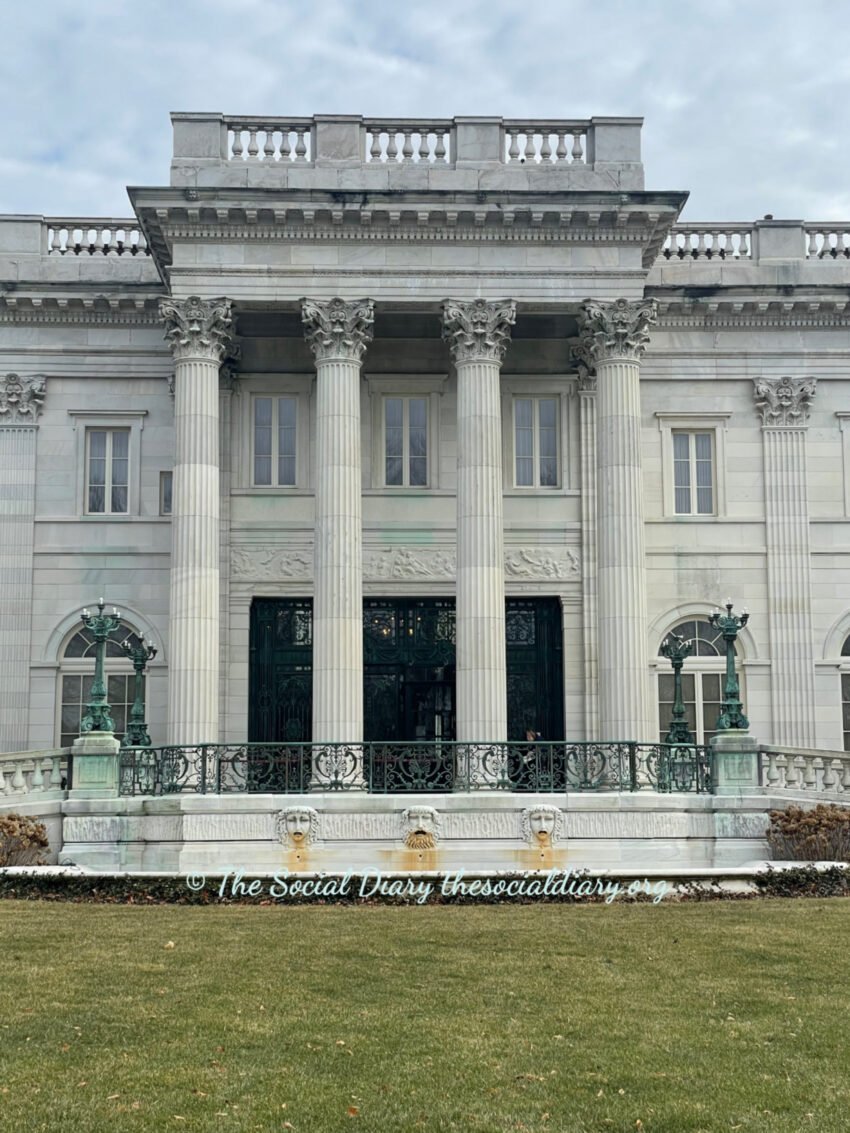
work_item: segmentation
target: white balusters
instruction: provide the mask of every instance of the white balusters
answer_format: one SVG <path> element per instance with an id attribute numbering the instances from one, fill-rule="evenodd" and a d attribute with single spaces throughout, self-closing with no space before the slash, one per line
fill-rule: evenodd
<path id="1" fill-rule="evenodd" d="M 57 791 L 61 789 L 63 767 L 67 758 L 67 748 L 60 751 L 0 754 L 0 800 L 20 797 Z"/>
<path id="2" fill-rule="evenodd" d="M 558 165 L 584 163 L 583 140 L 586 136 L 587 123 L 529 123 L 512 121 L 505 123 L 505 149 L 503 159 L 507 164 L 553 164 Z"/>
<path id="3" fill-rule="evenodd" d="M 311 120 L 294 120 L 270 119 L 260 122 L 236 118 L 227 120 L 228 138 L 228 161 L 263 162 L 296 162 L 303 163 L 310 160 L 310 143 Z"/>
<path id="4" fill-rule="evenodd" d="M 819 752 L 808 749 L 782 749 L 774 747 L 764 747 L 761 752 L 761 757 L 765 784 L 769 789 L 792 790 L 798 793 L 841 795 L 850 793 L 850 752 Z"/>
<path id="5" fill-rule="evenodd" d="M 136 220 L 120 220 L 104 219 L 94 220 L 54 219 L 45 220 L 47 232 L 47 255 L 125 255 L 150 254 L 144 236 Z"/>
<path id="6" fill-rule="evenodd" d="M 678 224 L 673 227 L 662 249 L 662 256 L 668 259 L 695 259 L 699 260 L 724 259 L 751 259 L 751 225 L 697 224 L 692 225 Z"/>
<path id="7" fill-rule="evenodd" d="M 423 163 L 442 164 L 450 162 L 451 136 L 451 124 L 410 122 L 397 124 L 390 121 L 372 121 L 365 124 L 364 160 L 368 163 L 378 163 L 419 164 Z"/>
<path id="8" fill-rule="evenodd" d="M 822 224 L 808 221 L 803 227 L 807 234 L 807 257 L 821 259 L 839 259 L 850 258 L 850 224 Z"/>

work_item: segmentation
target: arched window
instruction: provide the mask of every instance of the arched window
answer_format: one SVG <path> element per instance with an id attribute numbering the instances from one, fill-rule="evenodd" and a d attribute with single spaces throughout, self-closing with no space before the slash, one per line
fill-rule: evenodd
<path id="1" fill-rule="evenodd" d="M 62 657 L 60 679 L 60 702 L 61 706 L 59 746 L 70 746 L 80 733 L 80 723 L 91 695 L 95 664 L 95 642 L 91 633 L 83 627 L 67 641 Z M 104 677 L 107 687 L 107 698 L 112 710 L 116 738 L 122 740 L 134 699 L 135 677 L 132 666 L 119 645 L 129 636 L 131 640 L 137 636 L 137 629 L 124 622 L 111 633 L 106 645 L 104 664 Z"/>
<path id="2" fill-rule="evenodd" d="M 720 710 L 725 669 L 725 645 L 721 633 L 705 619 L 694 619 L 678 623 L 671 632 L 694 642 L 694 650 L 685 662 L 682 673 L 682 688 L 688 726 L 699 744 L 707 744 L 716 733 L 716 725 Z M 658 675 L 658 710 L 660 739 L 666 735 L 671 720 L 674 700 L 674 677 L 668 661 L 662 657 L 662 667 Z M 744 698 L 742 673 L 738 670 L 742 701 Z"/>
<path id="3" fill-rule="evenodd" d="M 841 651 L 841 657 L 846 659 L 841 667 L 841 690 L 842 712 L 843 746 L 845 751 L 850 751 L 850 635 L 844 641 Z"/>

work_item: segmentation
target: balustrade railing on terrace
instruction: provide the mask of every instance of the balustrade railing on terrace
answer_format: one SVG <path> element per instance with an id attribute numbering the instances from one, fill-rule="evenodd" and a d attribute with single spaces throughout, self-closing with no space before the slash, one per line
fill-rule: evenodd
<path id="1" fill-rule="evenodd" d="M 50 750 L 12 753 L 0 753 L 0 807 L 23 800 L 30 801 L 64 791 L 67 787 L 70 747 Z"/>
<path id="2" fill-rule="evenodd" d="M 312 118 L 279 118 L 247 119 L 243 117 L 230 117 L 224 120 L 228 134 L 228 146 L 227 151 L 229 160 L 304 163 L 312 162 Z"/>
<path id="3" fill-rule="evenodd" d="M 760 750 L 761 781 L 763 786 L 772 789 L 850 797 L 850 752 L 844 752 L 763 745 Z"/>
<path id="4" fill-rule="evenodd" d="M 667 259 L 694 260 L 727 259 L 751 259 L 753 252 L 753 225 L 745 223 L 714 224 L 708 223 L 674 224 L 662 247 L 660 255 Z"/>
<path id="5" fill-rule="evenodd" d="M 585 160 L 587 131 L 590 124 L 587 120 L 555 120 L 539 122 L 516 120 L 506 120 L 504 124 L 505 146 L 503 159 L 506 163 L 565 164 L 584 164 Z"/>
<path id="6" fill-rule="evenodd" d="M 828 259 L 850 259 L 850 224 L 846 223 L 830 222 L 819 223 L 815 222 L 806 222 L 803 227 L 807 237 L 807 258 Z"/>
<path id="7" fill-rule="evenodd" d="M 293 744 L 210 745 L 124 749 L 120 756 L 120 792 L 124 795 L 161 795 L 184 792 L 215 794 L 238 792 L 297 793 L 316 791 L 366 791 L 374 793 L 499 790 L 543 792 L 614 791 L 710 792 L 712 781 L 710 759 L 707 748 L 629 743 L 427 743 Z"/>
<path id="8" fill-rule="evenodd" d="M 143 234 L 136 219 L 46 218 L 44 222 L 45 230 L 45 249 L 48 255 L 125 255 L 130 256 L 150 254 Z"/>

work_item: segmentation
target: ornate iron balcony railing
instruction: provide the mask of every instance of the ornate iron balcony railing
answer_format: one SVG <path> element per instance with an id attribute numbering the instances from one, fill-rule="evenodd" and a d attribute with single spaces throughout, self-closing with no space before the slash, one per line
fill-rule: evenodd
<path id="1" fill-rule="evenodd" d="M 470 791 L 491 790 L 558 793 L 581 791 L 647 791 L 707 793 L 713 789 L 709 749 L 690 745 L 571 742 L 508 743 L 410 742 L 373 742 L 357 744 L 282 743 L 181 746 L 123 749 L 120 764 L 120 790 L 122 795 L 257 793 L 301 793 L 325 791 L 359 791 L 375 793 Z"/>

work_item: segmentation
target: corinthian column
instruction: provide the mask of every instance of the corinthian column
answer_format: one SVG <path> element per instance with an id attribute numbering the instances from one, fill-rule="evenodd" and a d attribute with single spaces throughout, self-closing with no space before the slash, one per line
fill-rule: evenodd
<path id="1" fill-rule="evenodd" d="M 338 298 L 325 302 L 303 299 L 302 312 L 306 339 L 316 359 L 317 378 L 316 479 L 315 508 L 315 591 L 313 625 L 313 741 L 355 743 L 363 740 L 363 715 L 362 531 L 360 411 L 360 367 L 373 333 L 374 303 L 365 299 L 348 302 Z"/>
<path id="2" fill-rule="evenodd" d="M 456 622 L 457 644 L 457 737 L 461 742 L 507 740 L 507 702 L 503 530 L 503 487 L 500 388 L 500 368 L 510 340 L 510 329 L 515 321 L 515 304 L 507 300 L 489 302 L 478 298 L 468 302 L 449 300 L 443 304 L 443 337 L 447 341 L 457 372 L 458 390 L 457 483 L 457 599 Z"/>
<path id="3" fill-rule="evenodd" d="M 762 422 L 764 453 L 766 538 L 771 652 L 772 743 L 814 749 L 816 742 L 811 578 L 806 453 L 809 406 L 817 388 L 815 378 L 783 378 L 774 380 L 754 379 L 755 404 Z"/>
<path id="4" fill-rule="evenodd" d="M 599 733 L 602 740 L 650 740 L 652 733 L 649 708 L 646 636 L 646 582 L 643 517 L 643 488 L 640 443 L 640 361 L 649 339 L 648 330 L 657 317 L 653 300 L 631 302 L 620 298 L 607 304 L 589 300 L 582 305 L 579 322 L 586 355 L 595 366 L 597 377 L 597 484 Z"/>
<path id="5" fill-rule="evenodd" d="M 230 302 L 225 299 L 204 300 L 192 297 L 182 300 L 162 299 L 160 309 L 175 361 L 175 455 L 172 508 L 172 551 L 170 581 L 170 641 L 168 739 L 169 744 L 217 743 L 219 730 L 219 573 L 220 503 L 219 462 L 219 368 L 230 344 Z"/>

